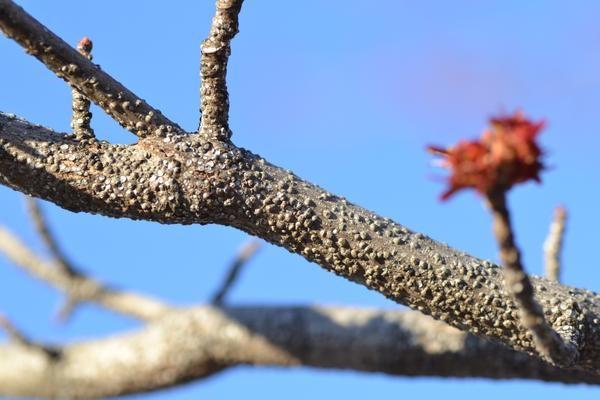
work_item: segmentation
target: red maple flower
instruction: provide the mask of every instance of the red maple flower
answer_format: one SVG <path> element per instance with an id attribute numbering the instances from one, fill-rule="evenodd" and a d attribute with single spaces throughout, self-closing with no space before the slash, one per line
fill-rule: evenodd
<path id="1" fill-rule="evenodd" d="M 443 166 L 451 170 L 451 174 L 448 179 L 449 187 L 441 196 L 444 201 L 458 191 L 465 188 L 472 188 L 485 195 L 489 194 L 495 191 L 506 191 L 515 184 L 531 180 L 540 181 L 539 174 L 544 167 L 541 161 L 542 151 L 536 141 L 538 135 L 544 127 L 544 121 L 533 122 L 525 117 L 522 112 L 516 112 L 511 116 L 503 116 L 490 119 L 490 127 L 484 131 L 480 139 L 471 141 L 460 141 L 454 146 L 447 149 L 432 146 L 428 147 L 429 152 L 443 156 Z"/>

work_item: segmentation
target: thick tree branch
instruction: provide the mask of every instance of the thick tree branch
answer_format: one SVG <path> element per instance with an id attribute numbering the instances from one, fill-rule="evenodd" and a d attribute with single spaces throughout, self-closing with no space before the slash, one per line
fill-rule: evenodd
<path id="1" fill-rule="evenodd" d="M 328 270 L 383 294 L 392 300 L 433 316 L 461 329 L 501 341 L 513 348 L 536 354 L 536 348 L 528 329 L 521 325 L 518 308 L 504 286 L 502 268 L 460 252 L 366 210 L 297 177 L 289 171 L 273 166 L 260 157 L 225 142 L 198 142 L 189 136 L 175 136 L 168 142 L 146 139 L 133 146 L 75 143 L 44 128 L 0 113 L 0 182 L 19 190 L 45 199 L 70 210 L 98 213 L 108 216 L 150 220 L 165 223 L 215 223 L 233 226 L 303 256 Z M 547 312 L 547 322 L 580 352 L 573 367 L 600 372 L 600 295 L 587 291 L 568 287 L 543 279 L 531 278 L 538 301 Z"/>
<path id="2" fill-rule="evenodd" d="M 4 34 L 18 43 L 30 54 L 34 56 L 59 77 L 67 82 L 100 107 L 123 127 L 140 137 L 152 136 L 156 135 L 162 136 L 170 132 L 181 133 L 182 129 L 125 87 L 106 73 L 48 29 L 10 0 L 0 0 L 0 28 Z"/>
<path id="3" fill-rule="evenodd" d="M 62 268 L 58 268 L 55 264 L 46 262 L 38 257 L 12 233 L 0 226 L 0 251 L 14 263 L 33 276 L 48 283 L 65 292 L 69 298 L 75 301 L 93 301 L 113 311 L 143 320 L 152 320 L 160 317 L 172 309 L 163 303 L 149 297 L 127 292 L 123 292 L 106 287 L 97 282 L 78 273 L 73 274 Z"/>
<path id="4" fill-rule="evenodd" d="M 0 347 L 0 393 L 7 396 L 55 398 L 98 398 L 148 391 L 207 376 L 236 365 L 305 366 L 332 369 L 343 369 L 413 376 L 480 377 L 496 379 L 532 379 L 573 383 L 600 383 L 598 376 L 581 371 L 560 370 L 534 358 L 456 330 L 442 323 L 412 312 L 389 312 L 338 308 L 267 308 L 253 307 L 217 309 L 209 307 L 199 307 L 172 313 L 150 324 L 141 331 L 102 340 L 73 344 L 60 349 L 59 357 L 53 360 L 25 348 L 8 344 Z"/>
<path id="5" fill-rule="evenodd" d="M 567 215 L 566 209 L 563 207 L 557 207 L 555 210 L 554 217 L 546 240 L 544 244 L 544 251 L 546 275 L 549 280 L 560 281 L 561 264 L 560 259 L 562 251 Z"/>
<path id="6" fill-rule="evenodd" d="M 243 0 L 216 0 L 216 13 L 215 13 L 208 38 L 201 45 L 202 56 L 200 73 L 201 77 L 201 121 L 199 131 L 204 137 L 222 140 L 229 140 L 231 133 L 228 123 L 229 99 L 226 82 L 227 64 L 231 49 L 229 44 L 238 31 L 238 15 L 241 9 Z"/>

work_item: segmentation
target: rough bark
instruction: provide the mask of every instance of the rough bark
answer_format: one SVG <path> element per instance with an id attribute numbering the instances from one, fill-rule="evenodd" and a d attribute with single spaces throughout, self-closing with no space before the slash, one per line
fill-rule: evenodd
<path id="1" fill-rule="evenodd" d="M 240 0 L 219 0 L 211 34 L 203 46 L 203 125 L 200 134 L 187 134 L 9 1 L 0 0 L 0 28 L 75 88 L 141 138 L 136 145 L 114 145 L 93 140 L 79 140 L 0 112 L 0 183 L 76 212 L 90 212 L 112 217 L 149 220 L 167 224 L 220 224 L 235 227 L 300 255 L 326 269 L 460 329 L 507 345 L 511 350 L 413 314 L 315 309 L 223 309 L 207 308 L 161 313 L 141 332 L 96 342 L 68 345 L 52 357 L 19 345 L 0 346 L 0 391 L 9 395 L 55 397 L 99 397 L 150 390 L 205 376 L 235 364 L 304 365 L 414 375 L 512 377 L 595 383 L 600 375 L 600 295 L 542 279 L 532 278 L 532 290 L 545 312 L 546 321 L 578 355 L 570 370 L 554 368 L 536 357 L 536 347 L 529 330 L 520 323 L 519 312 L 504 284 L 502 268 L 450 248 L 322 189 L 230 142 L 227 121 L 228 102 L 225 75 L 229 44 L 236 31 Z"/>
<path id="2" fill-rule="evenodd" d="M 229 143 L 200 141 L 196 135 L 177 135 L 160 140 L 148 138 L 130 146 L 77 142 L 17 118 L 0 115 L 0 182 L 73 211 L 85 211 L 109 216 L 151 220 L 163 223 L 217 223 L 235 227 L 299 254 L 329 270 L 383 294 L 387 297 L 465 330 L 499 340 L 512 347 L 535 354 L 535 346 L 529 333 L 520 323 L 518 309 L 504 287 L 502 268 L 467 255 L 368 211 L 299 178 L 289 171 L 273 166 L 260 157 Z M 548 311 L 547 320 L 558 333 L 581 353 L 573 367 L 599 372 L 600 367 L 600 297 L 592 292 L 571 288 L 543 279 L 532 279 L 537 301 Z"/>

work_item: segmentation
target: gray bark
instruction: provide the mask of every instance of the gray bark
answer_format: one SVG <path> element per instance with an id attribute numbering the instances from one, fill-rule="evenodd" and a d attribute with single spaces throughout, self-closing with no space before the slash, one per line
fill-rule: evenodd
<path id="1" fill-rule="evenodd" d="M 241 365 L 266 366 L 305 366 L 330 369 L 350 369 L 367 372 L 378 372 L 394 375 L 460 377 L 481 377 L 497 379 L 531 379 L 569 383 L 599 383 L 599 376 L 582 371 L 564 371 L 537 359 L 449 327 L 445 324 L 414 312 L 380 311 L 337 308 L 311 308 L 301 307 L 279 308 L 257 307 L 227 308 L 198 307 L 173 313 L 151 323 L 142 331 L 95 341 L 71 344 L 50 357 L 43 352 L 16 344 L 0 346 L 0 393 L 9 396 L 56 398 L 97 398 L 143 392 L 208 376 L 229 367 Z"/>

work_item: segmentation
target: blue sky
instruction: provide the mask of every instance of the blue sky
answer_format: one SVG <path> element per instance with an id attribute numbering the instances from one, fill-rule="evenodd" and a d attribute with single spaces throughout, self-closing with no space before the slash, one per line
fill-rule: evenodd
<path id="1" fill-rule="evenodd" d="M 564 259 L 564 283 L 600 291 L 600 271 L 590 249 L 597 247 L 598 211 L 598 110 L 600 106 L 600 2 L 590 1 L 410 1 L 306 0 L 299 2 L 246 0 L 240 19 L 240 33 L 234 40 L 229 72 L 233 141 L 319 185 L 383 215 L 482 258 L 497 259 L 488 216 L 476 194 L 464 193 L 443 204 L 437 200 L 443 186 L 433 177 L 442 173 L 432 168 L 424 147 L 478 136 L 489 116 L 519 108 L 536 119 L 543 118 L 549 123 L 541 138 L 550 168 L 543 175 L 542 185 L 524 184 L 509 195 L 518 237 L 528 270 L 538 275 L 542 270 L 541 248 L 554 207 L 563 203 L 570 212 Z M 190 2 L 134 1 L 37 1 L 19 1 L 28 11 L 71 44 L 88 34 L 94 42 L 95 62 L 143 98 L 188 130 L 197 128 L 199 43 L 207 35 L 214 1 Z M 152 294 L 181 305 L 203 302 L 212 294 L 235 250 L 248 238 L 244 233 L 217 226 L 169 226 L 72 213 L 44 203 L 53 227 L 72 259 L 92 275 L 119 286 Z M 137 397 L 150 399 L 237 398 L 251 394 L 264 399 L 338 396 L 353 400 L 393 394 L 498 399 L 526 394 L 547 399 L 597 399 L 598 391 L 582 386 L 477 380 L 411 379 L 331 371 L 236 368 L 204 382 Z M 232 303 L 287 304 L 337 304 L 394 309 L 398 307 L 378 294 L 334 276 L 280 248 L 267 245 L 247 267 L 231 298 Z M 83 307 L 68 325 L 57 324 L 52 317 L 62 298 L 55 290 L 29 278 L 0 257 L 0 309 L 36 339 L 59 341 L 90 338 L 136 328 L 135 323 L 92 306 Z M 69 129 L 70 91 L 65 84 L 9 40 L 0 37 L 0 109 L 65 132 Z M 38 249 L 42 249 L 26 216 L 21 195 L 1 186 L 0 221 Z M 117 143 L 132 143 L 135 138 L 95 108 L 93 125 L 99 137 Z"/>

